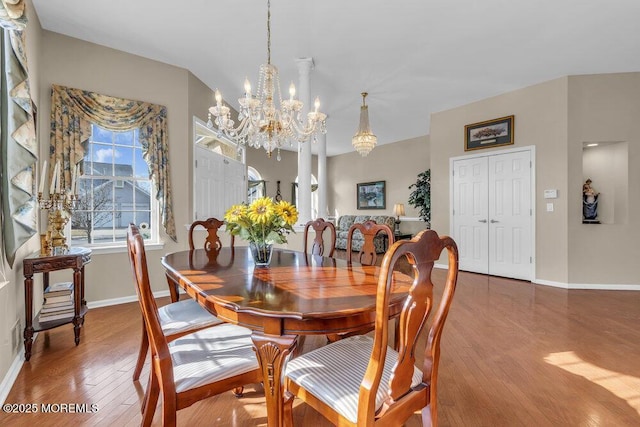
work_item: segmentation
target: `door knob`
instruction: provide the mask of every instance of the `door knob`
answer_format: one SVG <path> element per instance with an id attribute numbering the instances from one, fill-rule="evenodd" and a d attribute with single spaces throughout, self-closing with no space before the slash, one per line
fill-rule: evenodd
<path id="1" fill-rule="evenodd" d="M 497 223 L 500 221 L 495 220 L 491 219 L 493 220 L 490 220 L 490 223 Z"/>
<path id="2" fill-rule="evenodd" d="M 485 219 L 481 219 L 483 220 L 478 220 L 478 222 L 483 223 L 487 223 L 487 220 Z"/>

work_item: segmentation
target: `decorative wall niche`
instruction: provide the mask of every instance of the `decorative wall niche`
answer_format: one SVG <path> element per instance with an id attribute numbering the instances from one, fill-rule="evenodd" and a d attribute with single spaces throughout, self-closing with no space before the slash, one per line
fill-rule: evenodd
<path id="1" fill-rule="evenodd" d="M 597 219 L 602 224 L 626 224 L 628 220 L 628 208 L 629 204 L 628 197 L 629 190 L 628 173 L 628 143 L 624 141 L 594 141 L 592 142 L 583 142 L 582 168 L 583 172 L 583 183 L 588 179 L 592 180 L 591 186 L 599 194 L 598 198 Z"/>

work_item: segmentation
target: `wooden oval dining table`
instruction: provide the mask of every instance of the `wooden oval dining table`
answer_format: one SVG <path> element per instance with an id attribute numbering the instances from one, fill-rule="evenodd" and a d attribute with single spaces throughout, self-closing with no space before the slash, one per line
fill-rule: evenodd
<path id="1" fill-rule="evenodd" d="M 311 255 L 284 249 L 274 249 L 270 265 L 265 268 L 255 267 L 248 247 L 237 246 L 233 248 L 223 248 L 218 252 L 208 252 L 203 249 L 170 253 L 161 259 L 170 280 L 178 284 L 190 296 L 223 321 L 243 326 L 252 330 L 252 338 L 260 367 L 262 371 L 269 426 L 281 426 L 283 422 L 283 404 L 282 375 L 285 362 L 295 349 L 299 335 L 327 335 L 357 331 L 374 326 L 379 267 L 363 265 L 345 260 Z M 390 309 L 390 318 L 398 316 L 413 279 L 399 272 L 394 272 L 394 286 Z"/>

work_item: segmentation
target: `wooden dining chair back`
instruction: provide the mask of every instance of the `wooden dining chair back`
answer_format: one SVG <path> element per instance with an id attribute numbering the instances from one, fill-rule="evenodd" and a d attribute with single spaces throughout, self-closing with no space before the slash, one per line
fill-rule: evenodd
<path id="1" fill-rule="evenodd" d="M 356 231 L 362 233 L 364 240 L 362 247 L 358 253 L 355 261 L 365 265 L 375 265 L 377 260 L 377 253 L 374 241 L 375 237 L 380 233 L 386 233 L 388 240 L 388 248 L 394 243 L 394 233 L 388 225 L 384 224 L 378 224 L 373 220 L 368 220 L 363 223 L 354 223 L 348 230 L 346 251 L 348 259 L 352 259 L 353 243 L 353 236 Z"/>
<path id="2" fill-rule="evenodd" d="M 212 217 L 205 220 L 194 221 L 190 226 L 188 236 L 189 247 L 192 251 L 195 249 L 194 236 L 196 229 L 202 227 L 207 231 L 207 235 L 203 243 L 203 248 L 211 259 L 216 259 L 219 252 L 223 245 L 218 234 L 219 229 L 224 225 L 224 222 L 214 217 Z M 180 299 L 179 288 L 179 284 L 175 282 L 171 276 L 167 273 L 166 277 L 169 288 L 171 301 L 176 302 Z M 235 242 L 235 236 L 231 236 L 230 246 L 233 247 Z"/>
<path id="3" fill-rule="evenodd" d="M 343 339 L 299 356 L 288 363 L 285 374 L 285 416 L 289 423 L 293 423 L 292 413 L 293 397 L 297 396 L 313 407 L 334 424 L 349 426 L 402 425 L 417 411 L 422 411 L 423 426 L 437 425 L 436 398 L 441 336 L 457 283 L 458 267 L 458 251 L 455 243 L 449 236 L 439 237 L 434 230 L 424 230 L 411 240 L 398 241 L 386 252 L 381 266 L 377 292 L 375 329 L 373 337 L 360 335 Z M 397 262 L 406 257 L 412 270 L 413 282 L 399 317 L 399 339 L 395 347 L 389 345 L 389 309 L 394 283 L 394 276 L 401 273 L 393 270 Z M 446 274 L 432 274 L 434 264 L 445 249 L 448 254 L 448 269 Z M 442 284 L 438 300 L 434 294 L 434 283 Z"/>
<path id="4" fill-rule="evenodd" d="M 204 242 L 203 248 L 208 252 L 211 251 L 218 251 L 222 248 L 222 244 L 218 232 L 220 228 L 224 225 L 224 222 L 214 217 L 212 217 L 205 220 L 194 221 L 189 228 L 189 247 L 191 250 L 195 249 L 194 240 L 194 231 L 199 227 L 203 227 L 208 233 Z M 234 246 L 234 237 L 232 234 L 231 238 L 231 242 L 230 246 Z"/>
<path id="5" fill-rule="evenodd" d="M 331 221 L 326 221 L 322 218 L 318 218 L 308 222 L 305 224 L 303 243 L 304 253 L 308 255 L 316 255 L 333 257 L 336 243 L 336 230 L 334 225 Z M 330 244 L 330 248 L 327 254 L 325 256 L 325 231 L 329 232 Z M 308 243 L 309 233 L 312 228 L 315 232 L 315 236 L 309 251 L 308 249 Z"/>
<path id="6" fill-rule="evenodd" d="M 151 425 L 159 397 L 162 396 L 162 426 L 176 426 L 176 412 L 208 397 L 233 389 L 239 393 L 245 384 L 260 382 L 262 378 L 253 349 L 250 330 L 236 325 L 224 324 L 183 336 L 169 343 L 162 327 L 157 305 L 151 289 L 143 241 L 135 225 L 130 224 L 127 235 L 127 245 L 137 294 L 150 344 L 152 359 L 150 377 L 142 407 L 143 416 L 142 425 L 147 427 Z"/>

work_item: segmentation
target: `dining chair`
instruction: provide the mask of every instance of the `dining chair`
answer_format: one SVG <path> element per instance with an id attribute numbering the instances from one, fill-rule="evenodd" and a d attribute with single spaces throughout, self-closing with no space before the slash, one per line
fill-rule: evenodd
<path id="1" fill-rule="evenodd" d="M 356 261 L 364 265 L 376 265 L 377 259 L 377 252 L 374 240 L 376 236 L 380 233 L 386 234 L 391 246 L 394 242 L 394 235 L 392 230 L 387 224 L 378 224 L 373 220 L 368 220 L 362 223 L 355 223 L 348 229 L 346 252 L 348 262 L 353 260 L 352 251 L 353 253 L 354 232 L 359 231 L 362 235 L 364 240 L 361 248 L 356 257 Z M 350 336 L 364 334 L 373 330 L 373 327 L 364 327 L 364 328 L 346 333 L 328 334 L 326 339 L 331 343 Z"/>
<path id="2" fill-rule="evenodd" d="M 176 412 L 196 402 L 232 389 L 237 395 L 241 394 L 244 384 L 261 382 L 262 378 L 258 363 L 254 353 L 250 330 L 236 325 L 225 324 L 186 335 L 169 342 L 163 330 L 160 314 L 150 286 L 146 257 L 143 241 L 135 225 L 130 224 L 127 235 L 127 245 L 137 293 L 151 347 L 152 360 L 150 377 L 142 406 L 142 426 L 151 426 L 158 400 L 162 395 L 162 426 L 176 426 Z"/>
<path id="3" fill-rule="evenodd" d="M 434 230 L 424 230 L 411 240 L 397 241 L 383 257 L 377 288 L 375 329 L 372 337 L 364 335 L 349 337 L 301 355 L 289 361 L 285 371 L 285 424 L 293 425 L 293 402 L 295 397 L 302 399 L 334 424 L 348 426 L 401 425 L 417 411 L 422 411 L 422 426 L 437 426 L 437 376 L 439 364 L 441 338 L 445 321 L 451 305 L 457 281 L 458 269 L 458 253 L 456 243 L 448 236 L 439 237 Z M 398 343 L 390 347 L 388 334 L 389 303 L 394 283 L 394 265 L 405 256 L 409 263 L 413 276 L 413 282 L 399 318 L 401 335 Z M 443 250 L 448 252 L 448 267 L 445 279 L 431 273 Z M 434 282 L 443 287 L 439 300 L 434 296 Z M 430 315 L 434 304 L 436 311 Z"/>
<path id="4" fill-rule="evenodd" d="M 194 231 L 202 226 L 207 232 L 206 238 L 203 243 L 203 248 L 211 258 L 215 258 L 222 247 L 222 243 L 218 234 L 219 229 L 224 225 L 224 222 L 214 217 L 212 217 L 205 220 L 194 221 L 189 228 L 188 239 L 189 247 L 192 252 L 195 248 L 194 239 Z M 179 286 L 168 273 L 166 276 L 169 288 L 171 301 L 176 302 L 180 299 Z M 235 243 L 235 236 L 231 236 L 230 246 L 233 247 Z"/>
<path id="5" fill-rule="evenodd" d="M 328 230 L 331 241 L 330 249 L 327 256 L 329 257 L 333 257 L 336 244 L 336 230 L 334 225 L 331 221 L 326 221 L 322 218 L 317 218 L 317 219 L 307 222 L 304 229 L 303 246 L 305 254 L 324 256 L 325 249 L 324 240 L 324 232 Z M 310 251 L 308 251 L 308 237 L 311 229 L 315 230 L 315 237 L 311 245 Z"/>
<path id="6" fill-rule="evenodd" d="M 223 322 L 209 312 L 192 299 L 179 300 L 179 295 L 177 289 L 177 285 L 167 274 L 167 279 L 170 289 L 175 288 L 176 299 L 171 298 L 172 302 L 159 308 L 159 316 L 161 327 L 169 342 L 186 334 L 192 333 L 205 328 L 219 325 Z M 141 341 L 137 360 L 133 375 L 133 381 L 137 381 L 139 378 L 144 365 L 149 346 L 149 341 L 143 318 L 143 323 Z M 192 246 L 192 232 L 194 225 L 192 224 L 189 235 L 190 246 Z M 208 246 L 211 248 L 216 247 L 215 242 Z M 211 219 L 208 220 L 199 222 L 208 223 Z M 205 243 L 205 250 L 207 246 Z"/>
<path id="7" fill-rule="evenodd" d="M 363 234 L 364 242 L 356 257 L 356 261 L 365 265 L 375 265 L 377 260 L 377 253 L 374 241 L 374 238 L 380 233 L 384 233 L 387 235 L 389 248 L 394 242 L 394 234 L 391 228 L 385 224 L 378 224 L 373 220 L 368 220 L 363 223 L 355 223 L 349 228 L 347 238 L 347 245 L 346 249 L 347 253 L 347 259 L 352 260 L 353 242 L 353 236 L 356 231 L 358 231 Z"/>

